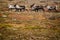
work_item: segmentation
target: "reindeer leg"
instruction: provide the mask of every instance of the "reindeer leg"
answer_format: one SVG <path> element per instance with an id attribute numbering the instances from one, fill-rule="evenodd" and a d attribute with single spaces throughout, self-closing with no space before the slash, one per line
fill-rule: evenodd
<path id="1" fill-rule="evenodd" d="M 12 8 L 8 9 L 11 11 L 12 11 Z"/>
<path id="2" fill-rule="evenodd" d="M 22 10 L 25 11 L 25 9 Z"/>
<path id="3" fill-rule="evenodd" d="M 20 8 L 20 13 L 22 11 Z"/>
<path id="4" fill-rule="evenodd" d="M 37 13 L 39 9 L 37 9 L 36 11 Z"/>

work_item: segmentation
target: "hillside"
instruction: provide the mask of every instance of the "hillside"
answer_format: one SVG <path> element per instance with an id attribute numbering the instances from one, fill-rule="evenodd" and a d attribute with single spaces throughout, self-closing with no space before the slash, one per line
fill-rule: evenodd
<path id="1" fill-rule="evenodd" d="M 29 7 L 32 3 L 33 3 L 40 4 L 38 5 L 42 4 L 39 0 L 17 0 L 19 1 L 15 0 L 0 0 L 0 40 L 60 40 L 60 12 L 48 12 L 40 11 L 36 12 L 34 11 L 23 11 L 25 12 L 12 11 L 8 10 L 8 4 L 12 3 L 13 4 L 17 3 L 18 1 L 18 4 L 27 5 L 28 9 Z M 47 3 L 53 4 L 51 3 L 53 2 L 50 2 L 52 0 L 48 0 L 50 1 L 48 2 L 46 2 L 43 4 Z M 55 1 L 59 1 L 60 1 L 60 0 L 57 0 Z M 53 0 L 54 2 L 55 0 Z M 44 1 L 45 1 L 46 0 L 44 0 Z M 39 2 L 40 2 L 41 3 L 39 3 Z"/>

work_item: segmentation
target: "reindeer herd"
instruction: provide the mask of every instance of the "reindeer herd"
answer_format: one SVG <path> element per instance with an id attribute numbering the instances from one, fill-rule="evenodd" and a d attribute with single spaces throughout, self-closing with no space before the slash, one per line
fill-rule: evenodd
<path id="1" fill-rule="evenodd" d="M 30 11 L 36 11 L 34 12 L 42 11 L 46 11 L 47 8 L 47 11 L 52 11 L 57 12 L 57 6 L 56 5 L 52 6 L 45 4 L 47 5 L 37 5 L 34 4 L 30 5 L 29 9 L 30 7 Z M 25 11 L 28 10 L 28 8 L 27 10 L 25 5 L 19 5 L 15 4 L 15 5 L 10 4 L 8 7 L 9 10 L 21 11 Z"/>

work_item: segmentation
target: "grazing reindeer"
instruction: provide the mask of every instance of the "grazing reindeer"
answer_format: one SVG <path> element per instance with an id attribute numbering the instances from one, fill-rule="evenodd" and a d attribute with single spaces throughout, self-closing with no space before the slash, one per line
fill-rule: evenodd
<path id="1" fill-rule="evenodd" d="M 44 12 L 44 9 L 42 5 L 38 6 L 39 5 L 32 4 L 30 7 L 32 11 L 34 11 L 38 12 L 39 10 L 43 10 Z"/>
<path id="2" fill-rule="evenodd" d="M 56 6 L 47 6 L 45 7 L 49 10 L 47 11 L 57 11 L 56 8 Z"/>
<path id="3" fill-rule="evenodd" d="M 25 11 L 25 6 L 23 6 L 15 5 L 16 11 Z"/>
<path id="4" fill-rule="evenodd" d="M 15 5 L 9 4 L 11 5 L 8 5 L 9 10 L 11 10 L 11 11 L 15 9 L 17 11 L 25 11 L 25 6 L 20 6 L 16 4 Z"/>

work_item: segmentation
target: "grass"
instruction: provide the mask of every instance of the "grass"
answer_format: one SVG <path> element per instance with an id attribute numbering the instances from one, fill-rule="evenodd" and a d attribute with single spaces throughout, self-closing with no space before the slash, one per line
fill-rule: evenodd
<path id="1" fill-rule="evenodd" d="M 57 29 L 55 28 L 55 29 L 49 29 L 49 28 L 41 28 L 40 26 L 34 26 L 34 27 L 33 26 L 25 26 L 25 28 L 20 26 L 18 29 L 17 26 L 16 27 L 14 27 L 7 24 L 0 24 L 0 26 L 1 28 L 0 28 L 0 40 L 4 39 L 3 40 L 10 40 L 13 39 L 14 40 L 16 39 L 16 40 L 19 40 L 20 39 L 22 40 L 24 39 L 24 40 L 30 40 L 31 39 L 31 40 L 34 40 L 35 39 L 35 40 L 57 40 L 58 39 L 59 40 L 60 39 L 60 36 L 59 35 L 60 35 L 60 31 L 59 31 L 60 29 Z M 1 26 L 2 26 L 2 27 Z"/>
<path id="2" fill-rule="evenodd" d="M 0 17 L 0 22 L 1 20 L 0 25 L 0 40 L 60 40 L 60 20 L 57 20 L 57 17 L 60 16 L 60 13 L 52 13 L 54 14 L 51 13 L 47 13 L 46 11 L 46 15 L 51 15 L 53 16 L 51 17 L 55 16 L 56 18 L 56 20 L 50 20 L 47 18 L 46 20 L 46 17 L 43 13 L 44 12 L 8 12 L 2 11 L 4 12 L 1 11 L 2 16 L 3 15 L 7 15 L 9 17 L 6 18 Z M 15 19 L 13 18 L 18 19 L 14 21 L 14 20 L 11 19 Z M 7 21 L 8 20 L 7 24 L 5 21 Z M 18 15 L 18 13 L 19 13 L 19 14 Z M 50 16 L 47 16 L 48 17 Z M 1 22 L 2 22 L 2 23 L 1 24 Z"/>
<path id="3" fill-rule="evenodd" d="M 30 11 L 29 12 L 26 11 L 26 12 L 14 12 L 12 11 L 11 13 L 10 11 L 6 11 L 4 8 L 7 8 L 7 3 L 6 3 L 7 1 L 5 1 L 3 2 L 3 0 L 2 1 L 0 0 L 0 14 L 5 15 L 8 17 L 4 18 L 2 16 L 0 16 L 0 40 L 60 40 L 60 20 L 57 19 L 57 17 L 59 17 L 60 16 L 60 13 L 54 13 L 54 12 L 51 12 L 49 13 L 49 12 L 44 12 L 44 13 L 43 12 L 30 12 Z M 56 19 L 55 20 L 49 20 L 48 17 L 52 15 L 53 18 L 53 16 L 56 17 Z M 11 20 L 14 19 L 14 18 L 17 19 L 17 20 L 14 21 L 14 20 Z M 25 0 L 22 0 L 22 1 L 25 1 Z M 49 15 L 49 16 L 46 16 Z M 18 14 L 18 13 L 20 13 Z M 44 13 L 46 13 L 44 14 Z M 45 14 L 47 14 L 45 15 Z M 1 5 L 2 4 L 2 5 Z M 7 21 L 7 22 L 6 22 Z"/>

